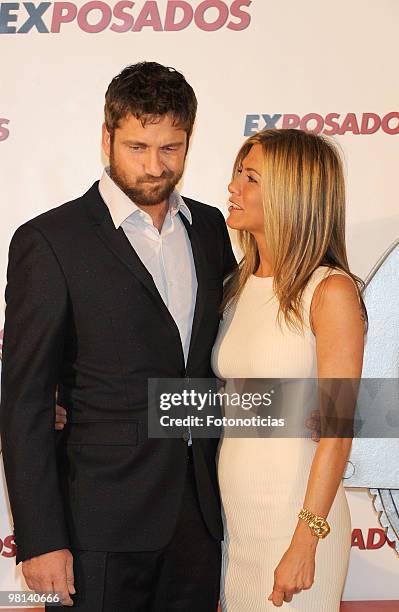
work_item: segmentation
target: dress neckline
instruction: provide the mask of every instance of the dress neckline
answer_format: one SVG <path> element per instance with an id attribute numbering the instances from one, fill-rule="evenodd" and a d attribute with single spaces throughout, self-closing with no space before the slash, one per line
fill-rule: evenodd
<path id="1" fill-rule="evenodd" d="M 257 276 L 253 274 L 251 274 L 251 277 L 257 281 L 273 281 L 274 277 L 275 276 L 267 276 L 265 277 Z"/>

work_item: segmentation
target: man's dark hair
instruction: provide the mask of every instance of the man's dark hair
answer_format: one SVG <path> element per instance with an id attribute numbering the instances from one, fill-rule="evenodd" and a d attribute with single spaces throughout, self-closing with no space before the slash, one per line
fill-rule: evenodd
<path id="1" fill-rule="evenodd" d="M 173 117 L 175 125 L 187 131 L 187 143 L 192 133 L 197 109 L 197 100 L 193 89 L 187 82 L 182 74 L 173 68 L 164 66 L 154 62 L 141 62 L 124 68 L 118 75 L 113 78 L 106 92 L 104 113 L 106 127 L 112 138 L 114 131 L 118 126 L 120 120 L 130 114 L 141 120 L 143 126 L 167 114 Z"/>

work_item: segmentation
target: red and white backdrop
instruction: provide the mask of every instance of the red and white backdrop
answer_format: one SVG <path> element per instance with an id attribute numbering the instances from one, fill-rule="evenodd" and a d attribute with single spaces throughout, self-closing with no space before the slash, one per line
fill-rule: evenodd
<path id="1" fill-rule="evenodd" d="M 343 150 L 347 172 L 348 200 L 347 231 L 350 263 L 354 272 L 365 278 L 384 252 L 399 236 L 397 169 L 399 146 L 399 83 L 397 76 L 399 4 L 397 0 L 337 0 L 333 3 L 321 0 L 178 0 L 0 3 L 0 176 L 1 198 L 0 251 L 0 292 L 4 295 L 8 245 L 15 228 L 28 219 L 82 193 L 101 174 L 100 130 L 105 89 L 112 77 L 128 64 L 148 59 L 179 68 L 196 90 L 199 102 L 199 114 L 181 192 L 216 206 L 226 213 L 227 187 L 234 156 L 244 137 L 263 127 L 299 127 L 335 136 Z M 353 544 L 350 567 L 343 599 L 347 600 L 399 600 L 398 555 L 385 536 L 367 489 L 347 489 L 353 524 Z M 10 517 L 3 476 L 0 480 L 0 590 L 24 587 L 16 566 Z"/>

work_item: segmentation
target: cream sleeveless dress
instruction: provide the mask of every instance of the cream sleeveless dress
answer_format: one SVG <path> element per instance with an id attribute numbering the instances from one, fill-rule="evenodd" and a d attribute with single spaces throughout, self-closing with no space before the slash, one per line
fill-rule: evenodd
<path id="1" fill-rule="evenodd" d="M 222 502 L 224 529 L 221 593 L 222 612 L 260 612 L 277 609 L 267 598 L 272 591 L 274 570 L 288 547 L 297 522 L 297 515 L 303 504 L 309 474 L 317 444 L 308 438 L 244 438 L 222 437 L 219 448 L 218 473 Z M 224 380 L 231 378 L 317 378 L 317 368 L 315 338 L 310 328 L 309 317 L 311 300 L 316 286 L 329 274 L 342 273 L 326 267 L 319 267 L 313 274 L 303 294 L 302 301 L 305 323 L 305 333 L 294 332 L 282 322 L 281 329 L 276 322 L 278 303 L 274 295 L 272 278 L 250 277 L 235 307 L 228 308 L 224 314 L 212 355 L 212 363 L 215 374 Z M 348 566 L 351 543 L 351 528 L 350 515 L 344 489 L 341 483 L 328 517 L 332 532 L 317 546 L 315 580 L 312 588 L 295 595 L 291 603 L 284 602 L 283 609 L 311 612 L 338 612 Z"/>

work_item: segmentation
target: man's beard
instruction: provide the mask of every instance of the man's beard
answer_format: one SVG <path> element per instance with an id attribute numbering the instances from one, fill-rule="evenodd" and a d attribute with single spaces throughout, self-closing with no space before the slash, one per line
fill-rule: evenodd
<path id="1" fill-rule="evenodd" d="M 133 202 L 139 206 L 150 206 L 159 204 L 169 199 L 171 194 L 182 177 L 183 171 L 176 173 L 170 170 L 165 170 L 160 177 L 156 177 L 145 175 L 137 179 L 134 186 L 128 183 L 125 177 L 120 173 L 117 165 L 115 162 L 114 157 L 111 152 L 110 159 L 110 177 L 126 195 Z"/>

